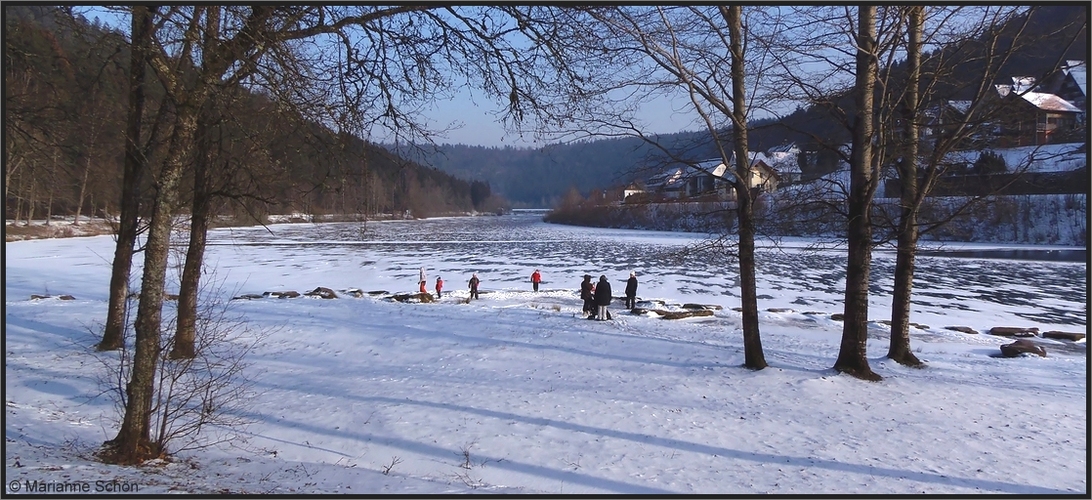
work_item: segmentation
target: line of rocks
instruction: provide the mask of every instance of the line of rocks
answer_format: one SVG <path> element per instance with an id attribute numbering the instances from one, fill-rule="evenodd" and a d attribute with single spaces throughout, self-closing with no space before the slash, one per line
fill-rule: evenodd
<path id="1" fill-rule="evenodd" d="M 1015 327 L 997 326 L 990 329 L 987 333 L 991 335 L 1017 338 L 1013 343 L 1000 346 L 1001 357 L 1017 357 L 1026 354 L 1031 354 L 1046 357 L 1046 352 L 1043 347 L 1027 338 L 1041 338 L 1078 342 L 1086 339 L 1086 334 L 1053 330 L 1040 333 L 1038 327 Z M 683 310 L 670 310 L 665 308 L 670 305 L 662 300 L 640 301 L 644 307 L 635 307 L 629 311 L 635 315 L 655 314 L 662 319 L 678 319 L 713 316 L 715 310 L 721 310 L 722 306 L 689 303 L 680 305 L 671 305 Z M 268 291 L 261 294 L 244 294 L 233 298 L 233 300 L 251 300 L 269 298 L 283 299 L 304 296 L 326 299 L 337 299 L 339 294 L 327 287 L 318 287 L 302 294 L 295 291 Z M 364 291 L 360 289 L 346 289 L 344 293 L 359 298 L 365 295 L 382 296 L 392 301 L 407 302 L 431 303 L 437 300 L 429 293 L 415 293 L 391 294 L 386 291 Z M 965 326 L 947 326 L 943 329 L 968 334 L 979 334 L 978 330 Z M 788 308 L 767 308 L 768 313 L 786 313 L 795 311 Z M 31 294 L 30 300 L 40 300 L 54 298 L 50 295 Z M 834 321 L 844 321 L 844 313 L 829 314 L 830 319 Z M 821 316 L 827 314 L 819 311 L 806 311 L 801 314 L 812 316 Z M 930 326 L 911 322 L 910 326 L 927 331 Z M 75 300 L 74 296 L 65 294 L 55 297 L 60 300 Z M 177 300 L 177 294 L 167 294 L 167 300 Z M 890 326 L 890 320 L 881 320 L 877 322 Z M 742 307 L 735 307 L 733 311 L 742 312 Z M 137 292 L 130 296 L 138 296 Z"/>
<path id="2" fill-rule="evenodd" d="M 1039 338 L 1079 342 L 1087 338 L 1085 333 L 1066 332 L 1053 330 L 1040 333 L 1039 327 L 1016 327 L 998 326 L 990 329 L 987 333 L 991 335 L 1005 337 L 1013 337 L 1018 339 L 1012 343 L 1000 346 L 1001 357 L 1017 357 L 1026 354 L 1032 354 L 1045 357 L 1046 352 L 1042 345 L 1035 343 L 1032 339 Z M 979 334 L 978 330 L 965 326 L 947 326 L 943 329 L 969 334 Z M 767 312 L 778 313 L 795 312 L 788 308 L 768 308 Z M 836 321 L 844 321 L 844 314 L 840 313 L 829 314 L 830 319 Z M 930 326 L 912 322 L 909 326 L 927 331 Z M 824 316 L 828 314 L 816 311 L 808 311 L 801 314 L 812 316 Z M 878 323 L 891 326 L 891 320 L 879 320 Z M 740 313 L 743 308 L 737 307 L 732 309 Z"/>

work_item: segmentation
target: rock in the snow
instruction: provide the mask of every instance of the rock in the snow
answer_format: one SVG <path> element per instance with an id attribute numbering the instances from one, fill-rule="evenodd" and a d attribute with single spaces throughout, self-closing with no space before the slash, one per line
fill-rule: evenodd
<path id="1" fill-rule="evenodd" d="M 1086 334 L 1082 333 L 1078 333 L 1055 331 L 1048 331 L 1041 334 L 1045 338 L 1060 339 L 1074 341 L 1074 342 L 1079 341 L 1086 338 Z"/>
<path id="2" fill-rule="evenodd" d="M 948 326 L 944 329 L 948 330 L 960 332 L 970 334 L 978 334 L 979 332 L 970 327 L 962 326 Z"/>
<path id="3" fill-rule="evenodd" d="M 1012 327 L 992 327 L 989 332 L 991 335 L 1002 336 L 1029 337 L 1036 336 L 1039 332 L 1038 328 L 1034 327 L 1030 328 Z"/>
<path id="4" fill-rule="evenodd" d="M 273 292 L 265 292 L 265 295 L 283 299 L 284 298 L 295 298 L 300 296 L 299 292 L 293 291 L 275 291 Z"/>
<path id="5" fill-rule="evenodd" d="M 239 296 L 233 297 L 232 301 L 233 300 L 248 300 L 259 299 L 264 298 L 264 295 L 254 294 L 244 294 Z"/>
<path id="6" fill-rule="evenodd" d="M 419 293 L 399 294 L 391 295 L 391 299 L 400 302 L 412 302 L 431 303 L 435 301 L 432 295 L 428 293 Z"/>
<path id="7" fill-rule="evenodd" d="M 318 287 L 312 291 L 307 293 L 304 295 L 311 296 L 316 296 L 320 297 L 324 299 L 334 299 L 338 298 L 337 294 L 331 289 L 324 287 Z"/>
<path id="8" fill-rule="evenodd" d="M 1019 357 L 1026 353 L 1029 354 L 1034 354 L 1042 357 L 1046 357 L 1046 353 L 1043 348 L 1030 341 L 1022 339 L 1019 339 L 1012 343 L 999 346 L 1003 357 Z"/>

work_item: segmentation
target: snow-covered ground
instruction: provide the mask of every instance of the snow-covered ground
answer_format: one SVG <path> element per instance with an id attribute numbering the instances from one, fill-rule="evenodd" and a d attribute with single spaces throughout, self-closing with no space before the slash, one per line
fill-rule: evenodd
<path id="1" fill-rule="evenodd" d="M 453 493 L 854 494 L 1088 494 L 1087 344 L 1045 340 L 1047 357 L 998 358 L 999 346 L 1013 340 L 984 333 L 995 325 L 1086 332 L 1088 307 L 1086 263 L 920 257 L 911 346 L 928 367 L 914 370 L 887 361 L 887 327 L 875 322 L 869 341 L 870 364 L 885 380 L 872 384 L 833 372 L 842 326 L 829 315 L 840 312 L 845 258 L 839 249 L 808 250 L 808 241 L 787 240 L 760 250 L 759 288 L 762 343 L 769 368 L 756 372 L 744 369 L 734 262 L 706 255 L 676 260 L 676 251 L 700 239 L 699 235 L 554 226 L 525 215 L 353 224 L 291 224 L 216 230 L 210 234 L 208 294 L 246 324 L 233 332 L 237 345 L 255 344 L 244 373 L 251 383 L 250 398 L 236 414 L 247 426 L 210 432 L 230 441 L 212 448 L 179 453 L 175 461 L 143 467 L 106 466 L 92 459 L 94 448 L 115 435 L 119 416 L 101 382 L 118 354 L 94 352 L 105 314 L 113 240 L 108 236 L 12 242 L 5 244 L 5 493 L 46 485 L 142 493 L 437 494 Z M 639 274 L 638 299 L 722 306 L 712 317 L 671 320 L 627 314 L 616 299 L 611 322 L 583 320 L 576 289 L 583 274 L 608 276 L 618 297 L 631 269 Z M 444 297 L 434 304 L 402 303 L 348 290 L 412 292 L 421 266 L 426 268 L 430 291 L 438 275 L 446 281 Z M 889 318 L 891 252 L 876 251 L 870 318 Z M 303 293 L 320 286 L 337 290 L 340 298 L 225 300 L 233 296 L 291 290 Z M 467 303 L 466 281 L 474 271 L 482 278 L 482 298 Z M 542 269 L 542 292 L 532 293 L 528 275 Z M 982 334 L 959 333 L 946 326 L 969 326 Z M 996 246 L 964 245 L 958 249 L 990 249 Z"/>

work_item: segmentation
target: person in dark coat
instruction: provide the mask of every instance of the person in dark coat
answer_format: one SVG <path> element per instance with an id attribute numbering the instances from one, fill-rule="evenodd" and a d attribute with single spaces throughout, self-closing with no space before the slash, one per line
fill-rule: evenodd
<path id="1" fill-rule="evenodd" d="M 595 287 L 594 296 L 595 303 L 598 308 L 597 320 L 608 320 L 610 317 L 607 307 L 611 302 L 612 298 L 612 293 L 611 286 L 605 275 L 601 275 L 598 283 Z"/>
<path id="2" fill-rule="evenodd" d="M 583 313 L 594 316 L 596 312 L 593 293 L 594 287 L 591 281 L 591 275 L 585 274 L 584 279 L 580 286 L 581 288 L 580 297 L 583 301 Z"/>
<path id="3" fill-rule="evenodd" d="M 625 307 L 632 310 L 635 306 L 635 300 L 638 284 L 635 271 L 632 271 L 628 280 L 625 291 L 626 303 Z"/>
<path id="4" fill-rule="evenodd" d="M 480 281 L 476 273 L 473 273 L 472 278 L 469 280 L 470 298 L 474 299 L 478 299 L 479 297 L 478 287 L 480 283 Z"/>

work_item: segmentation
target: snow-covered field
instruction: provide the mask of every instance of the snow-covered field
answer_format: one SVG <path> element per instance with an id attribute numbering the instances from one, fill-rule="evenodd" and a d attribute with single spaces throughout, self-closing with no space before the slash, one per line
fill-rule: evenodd
<path id="1" fill-rule="evenodd" d="M 108 236 L 12 242 L 5 244 L 5 481 L 8 494 L 45 484 L 139 493 L 440 494 L 446 493 L 1011 494 L 1088 494 L 1087 344 L 1044 340 L 1048 357 L 997 358 L 998 346 L 1013 340 L 985 334 L 993 325 L 1086 332 L 1088 307 L 1086 263 L 920 257 L 913 315 L 912 347 L 928 367 L 912 370 L 886 360 L 887 328 L 876 322 L 869 343 L 870 364 L 886 380 L 870 384 L 833 372 L 842 326 L 829 315 L 840 312 L 845 260 L 839 249 L 808 251 L 808 241 L 785 241 L 760 251 L 759 286 L 762 342 L 769 368 L 756 372 L 744 369 L 734 262 L 706 255 L 677 260 L 676 251 L 700 239 L 698 235 L 553 226 L 538 222 L 536 213 L 499 216 L 355 224 L 292 224 L 213 231 L 207 256 L 209 293 L 217 298 L 328 286 L 341 295 L 332 301 L 315 298 L 224 300 L 228 315 L 246 319 L 234 342 L 259 342 L 247 359 L 252 398 L 237 416 L 249 423 L 238 429 L 214 429 L 210 437 L 231 437 L 227 444 L 179 454 L 173 462 L 141 467 L 104 466 L 90 456 L 97 446 L 115 435 L 119 416 L 100 382 L 118 354 L 93 351 L 105 314 L 113 240 Z M 627 314 L 616 299 L 611 322 L 583 320 L 576 289 L 583 274 L 607 275 L 619 297 L 631 269 L 639 274 L 638 299 L 723 306 L 712 317 L 671 320 Z M 434 304 L 402 303 L 348 290 L 413 292 L 420 267 L 426 267 L 430 291 L 438 275 L 446 281 L 444 297 Z M 870 318 L 887 319 L 893 254 L 877 250 Z M 482 298 L 467 303 L 466 281 L 474 271 L 482 278 Z M 543 271 L 542 291 L 533 293 L 528 278 L 535 267 Z M 944 327 L 965 325 L 983 333 L 966 335 Z M 997 247 L 965 245 L 961 250 Z"/>

